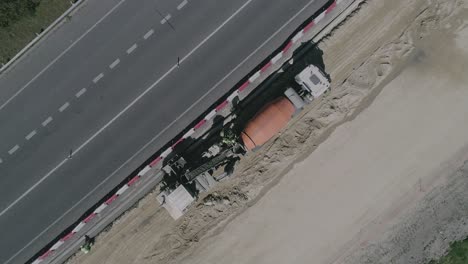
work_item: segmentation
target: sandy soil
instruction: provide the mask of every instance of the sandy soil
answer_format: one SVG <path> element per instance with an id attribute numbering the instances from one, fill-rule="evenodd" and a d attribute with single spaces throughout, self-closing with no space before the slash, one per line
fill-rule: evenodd
<path id="1" fill-rule="evenodd" d="M 256 153 L 250 154 L 242 161 L 235 175 L 204 197 L 181 219 L 175 222 L 157 205 L 153 193 L 142 200 L 137 207 L 126 214 L 108 231 L 99 236 L 94 250 L 88 255 L 78 254 L 68 263 L 330 263 L 420 263 L 442 254 L 450 242 L 468 235 L 468 165 L 463 166 L 468 157 L 468 77 L 468 38 L 466 0 L 395 0 L 389 1 L 369 0 L 360 5 L 357 11 L 322 40 L 319 44 L 324 53 L 325 65 L 333 80 L 333 91 L 315 102 L 278 137 Z"/>

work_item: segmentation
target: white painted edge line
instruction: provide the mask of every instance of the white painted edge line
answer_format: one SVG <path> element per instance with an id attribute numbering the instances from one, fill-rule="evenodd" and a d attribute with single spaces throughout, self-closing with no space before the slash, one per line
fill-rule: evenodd
<path id="1" fill-rule="evenodd" d="M 116 193 L 116 195 L 120 195 L 124 193 L 129 187 L 129 186 L 125 184 L 125 185 L 122 186 Z"/>
<path id="2" fill-rule="evenodd" d="M 172 152 L 172 148 L 168 148 L 167 150 L 161 153 L 161 157 L 165 158 L 166 157 Z"/>
<path id="3" fill-rule="evenodd" d="M 42 262 L 42 260 L 38 258 L 39 259 L 37 259 L 33 262 L 30 264 L 38 264 Z"/>
<path id="4" fill-rule="evenodd" d="M 57 250 L 61 245 L 65 243 L 64 241 L 60 240 L 56 242 L 50 249 L 51 250 Z"/>
<path id="5" fill-rule="evenodd" d="M 193 128 L 191 128 L 188 132 L 187 130 L 187 134 L 186 132 L 183 137 L 184 139 L 188 138 L 195 133 L 195 129 Z"/>
<path id="6" fill-rule="evenodd" d="M 137 44 L 133 44 L 129 49 L 127 49 L 126 53 L 127 51 L 127 55 L 128 54 L 132 53 L 137 47 Z"/>
<path id="7" fill-rule="evenodd" d="M 151 168 L 150 166 L 146 166 L 137 174 L 140 176 L 142 176 L 150 170 Z"/>
<path id="8" fill-rule="evenodd" d="M 128 186 L 127 185 L 123 185 L 126 186 L 128 189 Z M 123 189 L 122 187 L 121 189 Z M 34 262 L 36 262 L 35 260 Z M 301 10 L 301 12 L 302 12 L 302 11 Z M 289 21 L 288 22 L 289 24 Z M 275 33 L 275 35 L 276 35 L 276 34 Z M 263 46 L 263 45 L 262 44 L 262 46 Z M 119 191 L 120 191 L 120 190 L 119 189 Z"/>
<path id="9" fill-rule="evenodd" d="M 153 28 L 152 30 L 151 28 L 143 37 L 145 40 L 149 38 L 154 32 Z"/>
<path id="10" fill-rule="evenodd" d="M 74 233 L 76 233 L 80 231 L 85 225 L 85 224 L 84 222 L 80 222 L 72 231 Z"/>
<path id="11" fill-rule="evenodd" d="M 120 59 L 117 58 L 116 60 L 109 65 L 109 68 L 112 69 L 117 66 L 120 62 Z"/>
<path id="12" fill-rule="evenodd" d="M 87 90 L 86 88 L 83 88 L 74 95 L 78 98 L 82 96 Z"/>
<path id="13" fill-rule="evenodd" d="M 277 62 L 282 58 L 283 54 L 282 50 L 281 52 L 280 52 L 271 59 L 271 61 L 273 64 L 277 64 L 275 63 Z"/>
<path id="14" fill-rule="evenodd" d="M 207 96 L 217 87 L 230 76 L 239 68 L 244 65 L 246 61 L 254 55 L 282 30 L 294 19 L 315 1 L 311 1 L 285 23 L 273 34 L 243 60 L 203 95 L 181 114 L 160 132 L 115 170 L 103 181 L 70 208 L 66 213 L 59 217 L 50 225 L 32 240 L 22 249 L 17 252 L 9 261 L 23 251 L 28 246 L 34 242 L 41 235 L 46 232 L 69 212 L 78 206 L 81 202 L 92 194 L 95 190 L 99 188 L 111 177 L 125 166 L 140 153 L 157 139 L 166 131 L 191 110 L 202 100 Z M 177 69 L 177 65 L 173 65 L 170 69 L 151 85 L 120 112 L 87 140 L 82 145 L 78 147 L 75 153 L 79 152 L 83 148 L 129 109 L 149 92 L 159 83 L 172 72 Z M 51 175 L 68 161 L 68 159 L 63 159 L 56 167 L 50 171 L 13 202 L 0 212 L 0 217 L 14 206 Z M 185 57 L 181 58 L 181 62 L 185 61 L 226 24 L 254 0 L 248 0 L 243 5 L 201 42 L 186 55 Z"/>
<path id="15" fill-rule="evenodd" d="M 211 118 L 213 118 L 216 114 L 217 113 L 216 110 L 212 110 L 211 112 L 206 115 L 205 119 L 207 120 L 211 120 Z"/>
<path id="16" fill-rule="evenodd" d="M 34 130 L 30 132 L 25 138 L 26 140 L 30 140 L 35 134 L 36 136 L 37 131 L 36 133 L 36 130 Z"/>
<path id="17" fill-rule="evenodd" d="M 257 71 L 256 73 L 249 78 L 249 82 L 252 83 L 259 77 L 260 77 L 261 74 L 260 71 Z"/>
<path id="18" fill-rule="evenodd" d="M 0 157 L 0 163 L 3 163 L 3 161 Z"/>
<path id="19" fill-rule="evenodd" d="M 46 120 L 42 122 L 42 126 L 45 127 L 46 126 L 53 120 L 52 117 L 49 116 Z"/>
<path id="20" fill-rule="evenodd" d="M 16 145 L 7 152 L 11 155 L 15 153 L 19 148 L 19 145 Z"/>
<path id="21" fill-rule="evenodd" d="M 303 30 L 299 31 L 294 37 L 293 35 L 292 42 L 295 43 L 299 40 L 299 39 L 303 37 L 304 33 L 303 35 Z"/>
<path id="22" fill-rule="evenodd" d="M 75 3 L 71 2 L 71 6 L 58 18 L 51 23 L 47 28 L 40 33 L 32 40 L 10 60 L 0 68 L 0 73 L 4 73 L 2 72 L 7 69 L 10 65 L 13 65 L 15 61 L 28 52 L 31 47 L 39 41 L 45 36 L 59 23 L 67 16 L 73 11 L 74 11 L 78 4 L 79 4 L 83 1 L 81 0 L 80 0 L 76 2 Z"/>
<path id="23" fill-rule="evenodd" d="M 188 2 L 189 1 L 185 0 L 183 1 L 177 6 L 177 10 L 181 10 Z"/>
<path id="24" fill-rule="evenodd" d="M 104 75 L 105 74 L 101 73 L 100 74 L 96 76 L 93 80 L 93 83 L 97 83 L 100 79 L 104 77 Z"/>
<path id="25" fill-rule="evenodd" d="M 104 203 L 102 204 L 94 210 L 94 213 L 98 214 L 104 210 L 107 206 L 108 205 Z"/>
<path id="26" fill-rule="evenodd" d="M 251 53 L 218 82 L 208 91 L 181 114 L 160 132 L 156 135 L 146 144 L 136 152 L 133 156 L 128 159 L 104 180 L 74 205 L 63 215 L 57 218 L 54 222 L 31 241 L 22 249 L 17 252 L 13 257 L 17 256 L 21 252 L 28 246 L 38 239 L 37 238 L 48 230 L 67 214 L 72 210 L 86 198 L 90 195 L 118 171 L 129 163 L 134 157 L 140 153 L 151 144 L 186 114 L 217 87 L 230 76 L 248 60 L 270 41 L 294 19 L 315 1 L 311 1 L 285 23 L 273 34 Z M 100 129 L 90 138 L 83 143 L 74 153 L 77 153 L 102 132 L 106 128 L 127 111 L 131 107 L 149 92 L 159 83 L 172 72 L 177 69 L 177 65 L 173 65 L 170 69 L 151 85 L 105 125 Z M 45 175 L 36 183 L 6 208 L 0 212 L 0 217 L 14 206 L 26 196 L 34 189 L 68 161 L 68 159 L 64 159 L 53 169 Z M 181 63 L 187 59 L 224 26 L 234 17 L 244 9 L 244 8 L 254 0 L 248 0 L 243 5 L 201 42 L 184 57 L 181 59 Z"/>
<path id="27" fill-rule="evenodd" d="M 101 22 L 119 7 L 122 3 L 126 1 L 127 0 L 122 0 L 110 10 L 101 18 L 90 28 L 76 40 L 66 49 L 57 57 L 52 61 L 36 75 L 26 84 L 20 89 L 11 97 L 0 106 L 0 110 L 1 110 L 10 102 L 17 96 L 41 75 L 47 70 L 56 62 L 62 57 L 72 48 L 82 39 L 101 23 Z M 10 262 L 11 259 L 6 262 Z M 12 60 L 9 61 L 13 61 L 13 58 Z"/>
<path id="28" fill-rule="evenodd" d="M 59 112 L 62 112 L 68 108 L 70 104 L 71 103 L 67 102 L 65 103 L 59 108 Z"/>
<path id="29" fill-rule="evenodd" d="M 325 16 L 325 12 L 322 12 L 321 14 L 317 16 L 314 20 L 315 23 L 317 23 L 322 20 Z"/>

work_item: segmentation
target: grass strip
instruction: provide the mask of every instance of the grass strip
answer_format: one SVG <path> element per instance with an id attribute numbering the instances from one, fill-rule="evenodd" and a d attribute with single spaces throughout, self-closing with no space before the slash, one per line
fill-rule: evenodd
<path id="1" fill-rule="evenodd" d="M 433 260 L 428 264 L 467 264 L 468 262 L 468 238 L 464 240 L 452 243 L 449 251 L 446 255 L 438 260 Z"/>
<path id="2" fill-rule="evenodd" d="M 40 0 L 38 3 L 33 12 L 26 12 L 21 14 L 21 16 L 5 26 L 0 26 L 0 66 L 8 62 L 12 58 L 32 40 L 36 37 L 36 35 L 46 28 L 66 11 L 71 5 L 71 0 Z M 0 9 L 0 12 L 6 12 Z M 0 0 L 1 1 L 8 1 L 6 0 Z"/>

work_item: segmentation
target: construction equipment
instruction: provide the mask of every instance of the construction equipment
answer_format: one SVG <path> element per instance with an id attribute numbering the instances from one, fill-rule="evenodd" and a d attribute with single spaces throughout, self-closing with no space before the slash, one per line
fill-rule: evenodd
<path id="1" fill-rule="evenodd" d="M 312 95 L 312 99 L 317 98 L 330 88 L 330 82 L 326 74 L 318 67 L 314 65 L 310 65 L 296 75 L 295 80 L 302 88 Z"/>
<path id="2" fill-rule="evenodd" d="M 250 112 L 243 118 L 236 119 L 238 112 L 232 113 L 232 119 L 227 119 L 218 126 L 214 127 L 199 140 L 192 144 L 185 153 L 174 156 L 162 169 L 166 173 L 158 200 L 169 212 L 174 219 L 179 218 L 185 211 L 199 193 L 207 191 L 217 184 L 217 182 L 231 174 L 235 164 L 246 150 L 254 150 L 262 145 L 272 138 L 287 125 L 289 121 L 311 101 L 324 93 L 331 86 L 327 76 L 317 67 L 313 65 L 309 65 L 294 78 L 299 85 L 294 84 L 286 89 L 283 94 L 264 106 L 251 119 L 251 113 L 255 113 L 255 110 Z M 275 93 L 270 98 L 274 98 L 279 94 Z"/>

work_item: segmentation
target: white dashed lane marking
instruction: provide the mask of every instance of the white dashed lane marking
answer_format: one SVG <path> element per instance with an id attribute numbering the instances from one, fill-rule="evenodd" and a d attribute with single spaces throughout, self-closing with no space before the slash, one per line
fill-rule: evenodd
<path id="1" fill-rule="evenodd" d="M 53 60 L 44 68 L 27 83 L 20 89 L 11 97 L 1 105 L 0 106 L 0 111 L 24 90 L 40 76 L 45 72 L 55 63 L 61 58 L 80 41 L 92 31 L 103 21 L 126 1 L 127 0 L 121 0 L 110 10 L 101 18 L 85 32 L 75 41 L 67 48 L 57 57 Z M 36 1 L 37 4 L 40 1 Z M 8 263 L 11 259 L 7 261 Z M 1 1 L 4 2 L 6 1 Z"/>
<path id="2" fill-rule="evenodd" d="M 116 59 L 113 63 L 112 61 L 112 64 L 109 65 L 109 68 L 112 69 L 118 65 L 120 63 L 120 59 Z"/>
<path id="3" fill-rule="evenodd" d="M 185 0 L 183 1 L 177 6 L 177 10 L 179 10 L 183 8 L 188 2 L 189 1 Z"/>
<path id="4" fill-rule="evenodd" d="M 148 31 L 143 37 L 145 40 L 149 38 L 154 32 L 154 30 L 152 29 Z"/>
<path id="5" fill-rule="evenodd" d="M 116 173 L 120 170 L 157 139 L 159 139 L 160 135 L 169 129 L 197 105 L 226 79 L 230 76 L 250 58 L 254 55 L 294 19 L 309 5 L 315 1 L 312 1 L 295 15 L 285 24 L 269 38 L 226 75 L 218 83 L 213 86 L 203 95 L 161 131 L 156 135 L 147 143 L 112 173 L 108 176 L 92 190 L 81 199 L 84 200 L 103 184 Z M 177 70 L 177 64 L 174 64 L 171 68 L 152 84 L 148 87 L 116 115 L 84 142 L 74 150 L 75 155 L 84 149 L 97 137 L 136 104 L 146 95 L 173 72 Z M 0 217 L 1 217 L 15 206 L 64 165 L 69 159 L 65 158 L 46 174 L 42 176 L 39 180 L 27 189 L 27 190 L 0 212 Z M 209 40 L 248 5 L 254 0 L 248 0 L 219 26 L 180 60 L 182 62 L 186 60 Z M 67 214 L 67 211 L 66 213 L 58 217 L 56 221 L 42 231 L 38 236 L 28 243 L 27 247 L 38 239 L 39 236 L 46 232 Z M 78 206 L 83 201 L 79 201 L 68 210 L 71 210 Z M 15 256 L 24 251 L 22 249 L 13 255 Z"/>
<path id="6" fill-rule="evenodd" d="M 52 117 L 49 116 L 43 123 L 42 121 L 42 126 L 45 127 L 46 126 L 53 120 Z"/>
<path id="7" fill-rule="evenodd" d="M 137 47 L 137 44 L 132 45 L 127 51 L 127 54 L 129 54 L 133 52 Z"/>
<path id="8" fill-rule="evenodd" d="M 165 16 L 167 17 L 165 17 L 161 20 L 161 24 L 165 24 L 171 17 L 171 15 L 169 14 L 167 15 Z"/>
<path id="9" fill-rule="evenodd" d="M 86 88 L 82 88 L 79 92 L 77 92 L 75 96 L 78 98 L 82 96 L 87 90 Z"/>
<path id="10" fill-rule="evenodd" d="M 19 148 L 19 147 L 20 146 L 16 145 L 7 152 L 11 155 L 15 153 Z"/>
<path id="11" fill-rule="evenodd" d="M 68 108 L 70 104 L 68 103 L 70 102 L 68 102 L 64 103 L 59 109 L 59 112 L 62 112 Z"/>
<path id="12" fill-rule="evenodd" d="M 36 130 L 31 131 L 26 137 L 25 136 L 26 140 L 30 140 L 35 134 L 36 136 L 37 131 L 36 133 Z"/>
<path id="13" fill-rule="evenodd" d="M 97 83 L 100 79 L 104 77 L 104 75 L 105 74 L 101 73 L 100 74 L 96 76 L 93 80 L 94 83 Z"/>

